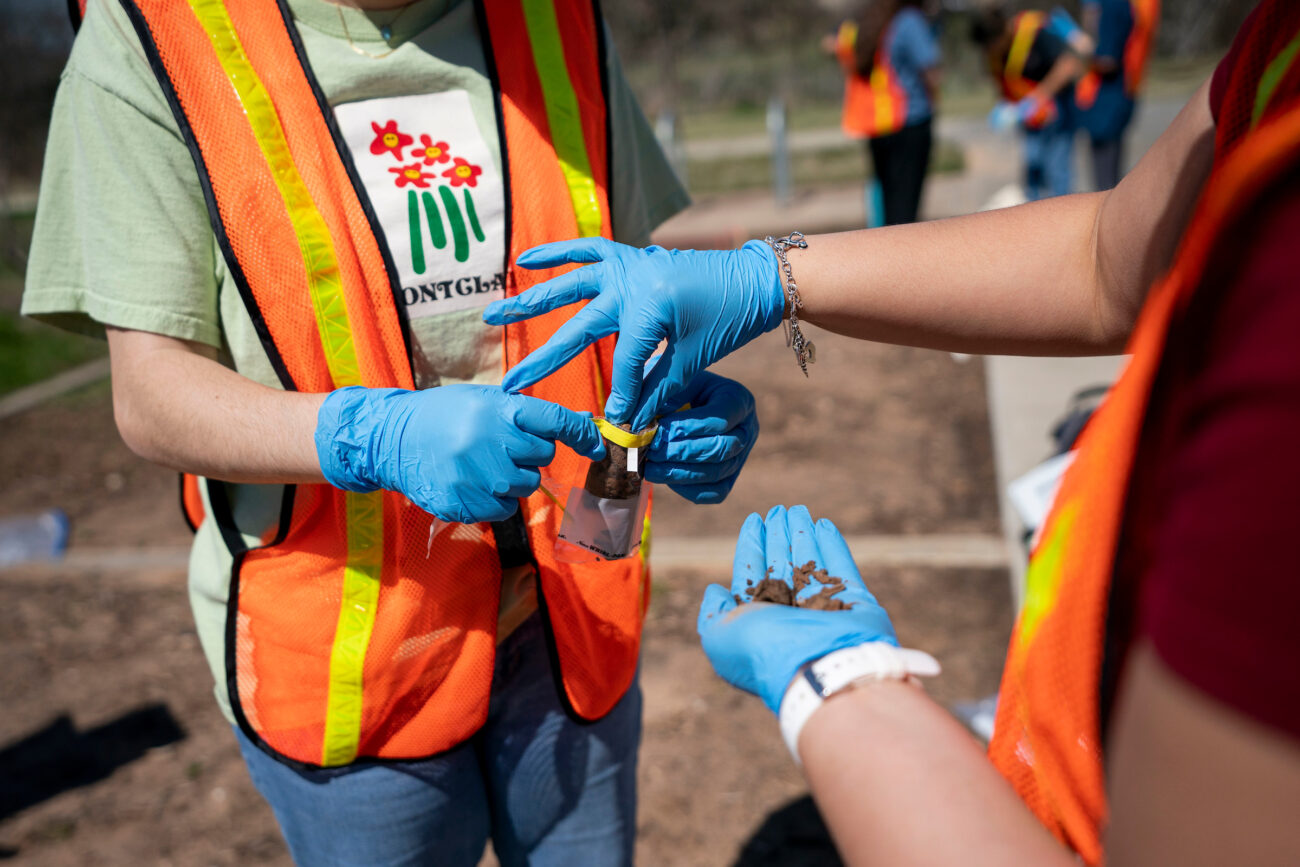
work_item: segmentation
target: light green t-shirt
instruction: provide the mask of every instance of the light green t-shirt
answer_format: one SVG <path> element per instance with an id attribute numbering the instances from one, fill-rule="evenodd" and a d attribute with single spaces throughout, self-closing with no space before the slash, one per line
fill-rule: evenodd
<path id="1" fill-rule="evenodd" d="M 414 368 L 418 387 L 467 382 L 496 383 L 501 375 L 501 331 L 481 322 L 482 307 L 502 294 L 501 268 L 506 244 L 500 146 L 491 87 L 472 4 L 466 0 L 420 0 L 398 12 L 367 13 L 317 0 L 288 0 L 310 64 L 330 105 L 383 232 L 410 318 Z M 223 362 L 261 384 L 280 386 L 212 231 L 193 160 L 128 17 L 117 0 L 90 2 L 55 100 L 22 309 L 25 314 L 73 331 L 102 336 L 104 325 L 153 332 L 217 347 Z M 613 224 L 618 241 L 643 245 L 654 227 L 689 203 L 630 92 L 613 48 L 608 52 Z M 190 595 L 201 640 L 216 681 L 220 707 L 230 717 L 225 691 L 224 632 L 231 559 L 213 521 L 205 521 L 196 534 L 190 565 Z M 234 516 L 250 547 L 278 520 L 281 485 L 230 485 Z"/>

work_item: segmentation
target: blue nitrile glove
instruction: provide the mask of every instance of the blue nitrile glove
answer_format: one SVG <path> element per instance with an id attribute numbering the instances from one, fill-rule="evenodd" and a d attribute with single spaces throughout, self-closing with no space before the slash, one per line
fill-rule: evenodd
<path id="1" fill-rule="evenodd" d="M 989 126 L 996 131 L 1006 131 L 1015 127 L 1020 121 L 1019 103 L 1003 100 L 999 100 L 990 112 L 988 119 Z"/>
<path id="2" fill-rule="evenodd" d="M 798 667 L 836 650 L 876 641 L 898 646 L 889 616 L 864 585 L 843 536 L 827 518 L 813 523 L 806 506 L 775 507 L 763 519 L 752 513 L 742 527 L 735 555 L 731 590 L 712 584 L 706 589 L 697 624 L 704 650 L 717 673 L 732 685 L 759 696 L 775 714 Z M 843 581 L 846 588 L 834 597 L 852 606 L 846 611 L 821 611 L 768 603 L 737 604 L 733 596 L 748 600 L 753 589 L 767 576 L 792 585 L 793 569 L 811 561 Z M 800 598 L 817 594 L 823 586 L 814 581 L 799 594 Z"/>
<path id="3" fill-rule="evenodd" d="M 644 476 L 651 482 L 667 484 L 672 491 L 697 504 L 721 503 L 728 495 L 758 436 L 759 427 L 753 395 L 741 383 L 705 371 L 697 374 L 685 390 L 674 397 L 674 404 L 689 404 L 690 408 L 660 418 L 658 431 L 648 450 Z"/>
<path id="4" fill-rule="evenodd" d="M 484 320 L 493 326 L 521 321 L 585 299 L 595 299 L 558 329 L 551 339 L 508 372 L 502 386 L 515 392 L 551 374 L 600 337 L 620 333 L 614 354 L 612 391 L 604 415 L 615 423 L 631 422 L 633 430 L 645 429 L 653 418 L 675 408 L 668 404 L 701 370 L 765 332 L 780 326 L 785 302 L 775 254 L 762 242 L 752 240 L 736 251 L 667 250 L 656 246 L 640 249 L 597 237 L 551 243 L 534 248 L 518 256 L 517 265 L 534 270 L 572 263 L 595 263 L 544 282 L 514 297 L 493 302 L 484 312 Z M 642 383 L 642 368 L 663 338 L 669 340 L 663 359 Z"/>
<path id="5" fill-rule="evenodd" d="M 1082 29 L 1065 8 L 1056 5 L 1049 14 L 1046 30 L 1068 44 L 1080 33 Z"/>
<path id="6" fill-rule="evenodd" d="M 350 491 L 366 492 L 382 489 L 401 492 L 420 508 L 445 521 L 467 523 L 504 520 L 518 509 L 518 498 L 530 495 L 540 484 L 539 468 L 552 462 L 557 439 L 592 460 L 604 457 L 603 441 L 590 416 L 533 397 L 511 394 L 495 386 L 449 385 L 418 391 L 348 387 L 329 393 L 318 414 L 315 442 L 322 472 L 331 485 Z"/>

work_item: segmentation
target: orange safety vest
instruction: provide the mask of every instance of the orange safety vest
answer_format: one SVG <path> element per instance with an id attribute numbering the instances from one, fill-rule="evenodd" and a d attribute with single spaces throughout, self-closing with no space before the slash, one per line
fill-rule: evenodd
<path id="1" fill-rule="evenodd" d="M 1101 835 L 1107 816 L 1101 710 L 1101 679 L 1112 578 L 1123 525 L 1125 503 L 1144 418 L 1171 324 L 1186 308 L 1214 256 L 1224 253 L 1220 239 L 1251 213 L 1251 207 L 1280 177 L 1300 164 L 1300 106 L 1293 97 L 1256 115 L 1253 128 L 1238 139 L 1220 115 L 1214 168 L 1169 274 L 1150 291 L 1127 350 L 1132 357 L 1118 382 L 1081 435 L 1076 458 L 1065 475 L 1028 569 L 1025 601 L 1013 634 L 1003 675 L 990 758 L 1044 825 L 1091 866 L 1103 862 Z M 1238 70 L 1254 79 L 1230 85 L 1225 105 L 1271 103 L 1278 79 L 1261 76 L 1261 66 L 1242 63 Z M 1280 42 L 1299 36 L 1295 20 Z M 1251 55 L 1279 57 L 1276 36 L 1271 52 Z"/>
<path id="2" fill-rule="evenodd" d="M 433 756 L 465 741 L 486 722 L 493 671 L 501 569 L 488 526 L 460 525 L 429 540 L 432 517 L 395 492 L 348 493 L 326 485 L 287 486 L 280 523 L 258 547 L 247 548 L 235 527 L 225 485 L 209 482 L 209 504 L 234 557 L 227 627 L 227 673 L 230 702 L 243 732 L 280 760 L 304 766 L 338 766 L 360 758 L 411 759 Z M 283 0 L 122 0 L 195 159 L 217 237 L 275 370 L 287 389 L 321 393 L 346 385 L 413 388 L 405 325 L 395 299 L 395 280 L 332 117 Z M 599 234 L 609 237 L 607 110 L 603 86 L 601 24 L 591 0 L 476 0 L 476 10 L 495 87 L 508 201 L 509 264 L 523 250 L 546 241 Z M 552 556 L 561 513 L 540 490 L 521 505 L 539 577 L 539 601 L 566 708 L 580 720 L 596 720 L 611 710 L 634 680 L 649 574 L 638 557 L 611 563 L 564 564 Z M 606 396 L 613 347 L 607 339 L 531 390 L 532 395 L 580 410 L 598 411 Z M 506 367 L 538 348 L 572 312 L 562 311 L 507 328 L 503 347 Z M 583 459 L 562 448 L 547 472 L 560 479 L 576 477 Z M 506 292 L 515 294 L 547 277 L 509 265 Z"/>
<path id="3" fill-rule="evenodd" d="M 992 64 L 993 77 L 998 81 L 1005 99 L 1011 102 L 1019 102 L 1031 94 L 1039 83 L 1024 77 L 1023 72 L 1034 42 L 1039 32 L 1046 26 L 1048 16 L 1038 11 L 1019 12 L 1013 19 L 1014 32 L 1011 45 L 1004 62 L 1000 64 L 995 59 Z M 1044 100 L 1024 123 L 1028 129 L 1040 129 L 1050 123 L 1056 116 L 1054 101 Z"/>
<path id="4" fill-rule="evenodd" d="M 836 39 L 836 55 L 846 76 L 846 82 L 842 116 L 842 129 L 847 136 L 859 138 L 872 138 L 886 136 L 902 129 L 906 121 L 908 106 L 907 96 L 889 59 L 889 46 L 894 24 L 889 24 L 879 41 L 869 78 L 858 74 L 856 66 L 856 43 L 859 29 L 855 21 L 845 21 L 840 26 Z"/>
<path id="5" fill-rule="evenodd" d="M 1125 92 L 1131 99 L 1136 96 L 1144 79 L 1147 63 L 1160 15 L 1160 0 L 1131 0 L 1133 23 L 1129 36 L 1125 44 L 1122 64 Z M 1076 105 L 1085 110 L 1094 106 L 1103 78 L 1095 69 L 1091 69 L 1076 85 Z"/>

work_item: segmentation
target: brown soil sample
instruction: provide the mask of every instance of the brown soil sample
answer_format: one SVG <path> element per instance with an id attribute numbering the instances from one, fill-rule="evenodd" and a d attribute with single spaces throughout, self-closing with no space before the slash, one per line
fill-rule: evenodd
<path id="1" fill-rule="evenodd" d="M 751 601 L 786 605 L 808 609 L 831 611 L 850 609 L 849 605 L 833 597 L 845 589 L 844 579 L 829 576 L 825 569 L 817 569 L 815 561 L 810 561 L 802 566 L 793 568 L 793 587 L 769 576 L 762 579 L 751 591 Z M 822 590 L 801 600 L 797 595 L 814 581 L 822 585 Z M 746 600 L 737 596 L 736 601 L 743 604 Z"/>
<path id="2" fill-rule="evenodd" d="M 627 499 L 637 496 L 640 491 L 642 476 L 640 472 L 628 472 L 627 467 L 628 449 L 605 438 L 606 458 L 591 463 L 584 486 L 586 491 L 594 496 L 606 499 Z M 623 430 L 630 431 L 630 424 L 618 425 Z"/>

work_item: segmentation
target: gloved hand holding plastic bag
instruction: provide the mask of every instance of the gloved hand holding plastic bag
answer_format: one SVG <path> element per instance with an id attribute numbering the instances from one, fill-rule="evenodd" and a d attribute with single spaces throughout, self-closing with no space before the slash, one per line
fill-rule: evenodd
<path id="1" fill-rule="evenodd" d="M 655 438 L 649 449 L 644 474 L 648 481 L 667 484 L 670 489 L 686 499 L 698 504 L 721 503 L 731 490 L 757 439 L 759 427 L 753 395 L 739 382 L 707 372 L 697 375 L 684 391 L 675 396 L 672 402 L 689 407 L 662 417 Z"/>

